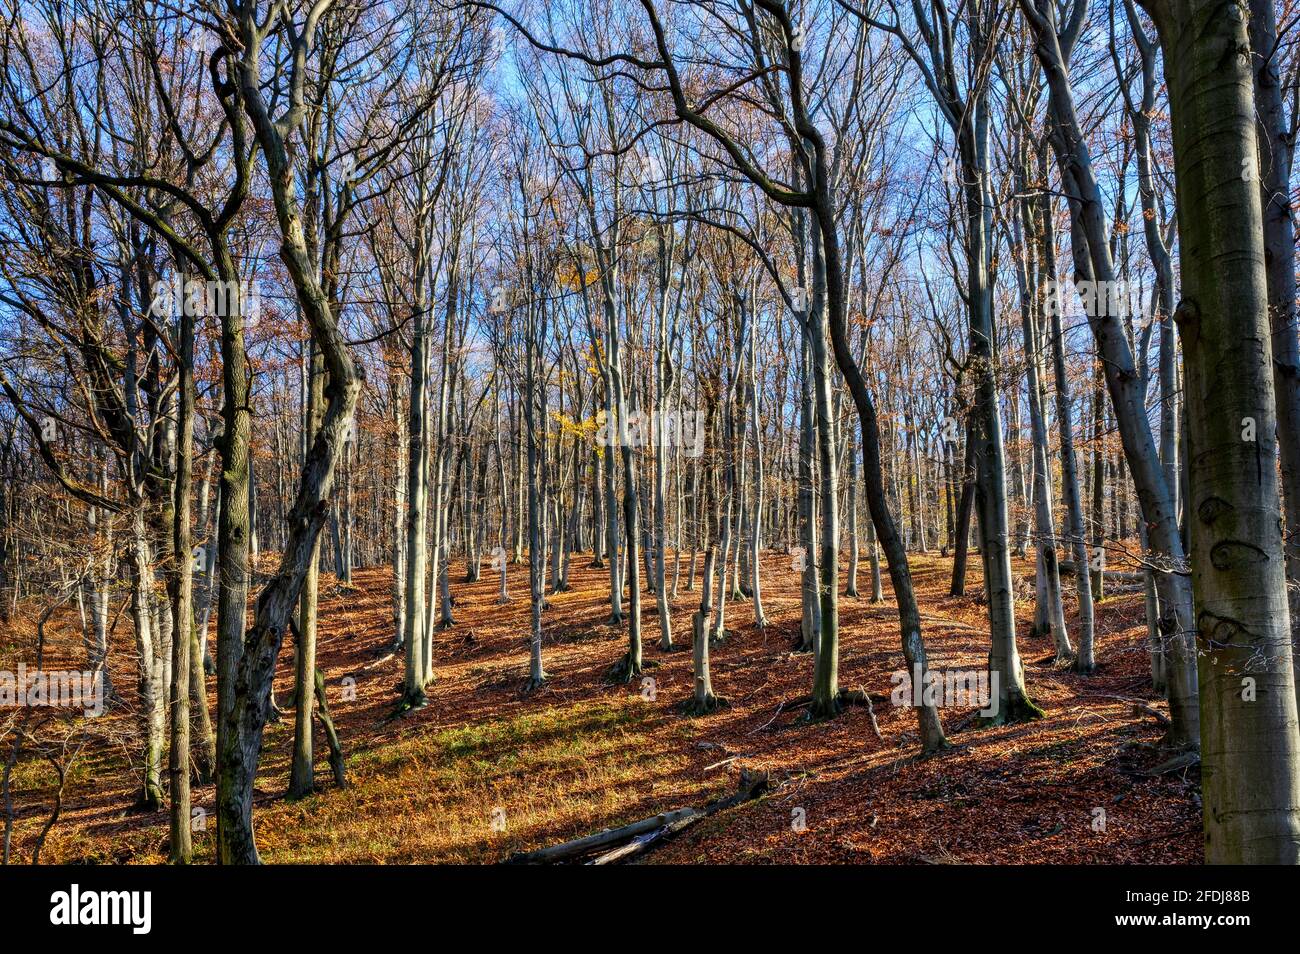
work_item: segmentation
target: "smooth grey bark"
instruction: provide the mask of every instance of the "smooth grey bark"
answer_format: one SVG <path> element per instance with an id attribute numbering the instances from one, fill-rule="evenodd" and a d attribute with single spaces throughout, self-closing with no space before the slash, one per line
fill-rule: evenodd
<path id="1" fill-rule="evenodd" d="M 821 623 L 817 559 L 813 556 L 817 551 L 818 529 L 816 524 L 813 486 L 815 466 L 813 455 L 815 422 L 809 336 L 801 332 L 800 369 L 799 373 L 800 405 L 797 506 L 800 543 L 803 553 L 803 569 L 801 573 L 801 638 L 796 648 L 800 651 L 813 651 L 818 646 Z"/>
<path id="2" fill-rule="evenodd" d="M 1291 199 L 1291 179 L 1295 150 L 1294 111 L 1288 123 L 1279 68 L 1280 50 L 1275 0 L 1249 0 L 1249 27 L 1255 92 L 1266 277 L 1268 289 L 1273 369 L 1285 523 L 1285 542 L 1293 633 L 1292 658 L 1300 666 L 1300 341 L 1297 337 L 1297 296 L 1294 211 Z M 1300 693 L 1300 670 L 1295 681 Z"/>
<path id="3" fill-rule="evenodd" d="M 824 302 L 829 283 L 821 243 L 813 240 L 813 310 L 803 318 L 809 342 L 817 426 L 815 430 L 818 472 L 819 508 L 818 586 L 820 607 L 820 623 L 815 654 L 813 689 L 809 713 L 814 718 L 830 717 L 840 710 L 838 675 L 839 651 L 838 588 L 840 531 L 838 509 L 838 469 L 830 379 L 830 357 L 827 342 L 828 327 Z"/>
<path id="4" fill-rule="evenodd" d="M 896 19 L 891 23 L 876 19 L 872 12 L 844 5 L 866 24 L 894 36 L 918 68 L 941 116 L 955 138 L 966 227 L 965 248 L 970 341 L 967 354 L 976 380 L 976 395 L 968 440 L 974 444 L 975 470 L 974 504 L 978 514 L 991 638 L 989 668 L 998 677 L 999 701 L 995 722 L 1013 722 L 1042 715 L 1026 694 L 1016 640 L 1003 437 L 995 374 L 993 289 L 990 275 L 992 208 L 988 179 L 989 122 L 987 68 L 993 51 L 992 39 L 1001 16 L 996 4 L 966 3 L 955 15 L 946 0 L 933 0 L 928 10 L 917 2 L 911 8 L 922 40 L 916 45 Z M 968 66 L 958 63 L 950 37 L 956 15 L 965 19 L 969 56 L 975 76 L 964 87 L 959 75 L 969 74 Z M 876 528 L 886 546 L 891 542 L 880 518 Z M 842 369 L 845 362 L 837 343 L 836 352 Z M 954 589 L 964 584 L 954 576 Z M 873 500 L 873 517 L 879 516 Z"/>
<path id="5" fill-rule="evenodd" d="M 988 144 L 990 119 L 986 87 L 981 85 L 970 98 L 971 117 L 956 124 L 966 224 L 966 255 L 970 337 L 967 354 L 976 378 L 972 436 L 975 447 L 975 508 L 977 512 L 991 642 L 988 667 L 998 680 L 999 706 L 991 721 L 998 724 L 1037 718 L 1043 713 L 1028 697 L 1016 637 L 1011 547 L 1002 423 L 996 381 L 995 325 L 991 261 L 991 199 L 988 177 Z M 984 56 L 988 11 L 971 8 L 967 15 L 976 48 L 974 55 L 977 61 Z"/>
<path id="6" fill-rule="evenodd" d="M 1202 788 L 1206 859 L 1208 863 L 1300 864 L 1300 747 L 1277 467 L 1276 418 L 1266 257 L 1260 189 L 1251 173 L 1258 169 L 1256 108 L 1245 8 L 1212 0 L 1148 0 L 1163 48 L 1169 92 L 1177 186 L 1183 297 L 1175 313 L 1183 346 L 1189 447 L 1189 522 L 1201 689 Z"/>
<path id="7" fill-rule="evenodd" d="M 848 472 L 846 477 L 847 493 L 847 506 L 849 530 L 849 562 L 845 592 L 845 597 L 859 598 L 858 583 L 860 553 L 859 512 L 858 503 L 859 493 L 857 442 L 851 439 L 848 451 Z"/>
<path id="8" fill-rule="evenodd" d="M 712 622 L 712 599 L 715 563 L 717 558 L 718 512 L 716 486 L 716 473 L 719 454 L 715 438 L 718 410 L 716 400 L 709 400 L 706 408 L 705 445 L 703 460 L 709 463 L 700 467 L 705 473 L 701 476 L 697 470 L 696 494 L 702 498 L 701 507 L 710 526 L 703 564 L 701 599 L 697 611 L 692 617 L 693 681 L 692 697 L 684 707 L 688 714 L 704 715 L 717 709 L 723 702 L 714 692 L 711 680 L 710 649 Z M 714 378 L 709 389 L 710 395 L 716 395 L 722 390 L 720 381 Z"/>
<path id="9" fill-rule="evenodd" d="M 768 621 L 764 612 L 761 587 L 761 552 L 763 536 L 763 522 L 765 478 L 761 406 L 761 393 L 759 389 L 759 366 L 756 353 L 757 317 L 751 320 L 749 347 L 750 378 L 749 383 L 749 427 L 753 435 L 754 456 L 753 499 L 752 508 L 749 512 L 748 560 L 750 592 L 756 627 L 761 631 L 767 627 Z"/>
<path id="10" fill-rule="evenodd" d="M 134 623 L 139 675 L 138 687 L 144 743 L 141 785 L 136 802 L 138 808 L 150 811 L 160 809 L 163 804 L 162 773 L 162 750 L 165 742 L 166 706 L 158 648 L 159 638 L 154 628 L 151 600 L 154 584 L 152 552 L 142 506 L 137 508 L 132 515 L 131 571 L 132 575 L 131 610 Z"/>
<path id="11" fill-rule="evenodd" d="M 808 161 L 810 192 L 790 194 L 774 186 L 752 167 L 744 152 L 717 125 L 690 107 L 666 38 L 665 29 L 652 5 L 644 6 L 677 116 L 706 134 L 723 147 L 742 174 L 759 185 L 768 196 L 785 205 L 810 208 L 815 214 L 826 270 L 827 319 L 834 355 L 853 397 L 861 425 L 865 472 L 869 503 L 888 557 L 899 609 L 901 634 L 905 658 L 924 672 L 927 662 L 906 554 L 886 504 L 883 482 L 879 426 L 872 398 L 848 343 L 843 259 L 839 243 L 825 139 L 810 118 L 803 83 L 801 46 L 794 41 L 795 28 L 787 10 L 774 0 L 759 0 L 761 8 L 779 23 L 786 46 L 789 102 L 797 133 L 811 147 L 804 151 Z M 929 753 L 947 746 L 935 707 L 923 705 L 917 709 L 923 752 Z M 836 587 L 825 587 L 837 597 Z"/>
<path id="12" fill-rule="evenodd" d="M 402 708 L 420 708 L 428 702 L 425 693 L 428 669 L 426 630 L 427 518 L 428 488 L 428 413 L 429 328 L 428 259 L 427 246 L 421 241 L 417 251 L 412 322 L 411 379 L 407 413 L 406 442 L 406 532 L 405 627 L 402 640 L 405 646 Z"/>
<path id="13" fill-rule="evenodd" d="M 968 413 L 966 422 L 959 497 L 957 509 L 953 550 L 953 567 L 949 595 L 960 596 L 965 594 L 970 531 L 974 501 L 975 485 L 975 446 L 973 438 L 973 423 Z"/>
<path id="14" fill-rule="evenodd" d="M 528 302 L 526 319 L 522 416 L 526 438 L 527 478 L 527 527 L 529 551 L 530 618 L 529 637 L 530 659 L 526 692 L 540 688 L 546 678 L 542 660 L 542 616 L 544 605 L 545 527 L 545 504 L 542 491 L 545 480 L 546 403 L 545 394 L 546 383 L 541 372 L 543 358 L 541 353 L 547 325 L 544 303 Z"/>

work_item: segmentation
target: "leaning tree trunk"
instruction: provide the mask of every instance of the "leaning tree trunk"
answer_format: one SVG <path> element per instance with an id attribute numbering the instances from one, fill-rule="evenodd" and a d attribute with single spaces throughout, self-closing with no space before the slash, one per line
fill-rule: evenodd
<path id="1" fill-rule="evenodd" d="M 1082 287 L 1091 293 L 1085 303 L 1128 465 L 1139 499 L 1153 549 L 1168 563 L 1157 579 L 1162 613 L 1161 630 L 1170 651 L 1169 696 L 1171 727 L 1168 739 L 1175 745 L 1195 746 L 1199 739 L 1196 654 L 1193 637 L 1198 627 L 1193 615 L 1191 586 L 1182 573 L 1185 555 L 1173 500 L 1147 419 L 1142 384 L 1118 309 L 1106 304 L 1122 286 L 1117 285 L 1101 193 L 1092 165 L 1091 156 L 1075 110 L 1069 72 L 1056 29 L 1056 5 L 1045 0 L 1019 0 L 1035 32 L 1036 52 L 1049 86 L 1051 111 L 1050 138 L 1058 159 L 1063 187 L 1070 197 L 1075 267 Z"/>
<path id="2" fill-rule="evenodd" d="M 1133 0 L 1125 0 L 1125 7 L 1141 68 L 1142 94 L 1140 105 L 1125 96 L 1133 131 L 1138 173 L 1138 192 L 1142 214 L 1144 239 L 1155 275 L 1152 316 L 1159 328 L 1158 396 L 1160 406 L 1159 451 L 1165 481 L 1174 511 L 1179 510 L 1177 448 L 1177 380 L 1175 331 L 1173 322 L 1175 282 L 1172 260 L 1159 213 L 1151 128 L 1156 112 L 1158 82 L 1155 43 L 1148 38 L 1138 16 Z M 1155 573 L 1148 567 L 1144 569 L 1148 635 L 1154 688 L 1167 692 L 1165 647 L 1159 624 L 1161 615 Z M 1149 548 L 1149 535 L 1143 522 L 1139 520 L 1139 537 L 1144 551 Z"/>
<path id="3" fill-rule="evenodd" d="M 242 104 L 252 121 L 265 159 L 282 243 L 279 251 L 323 358 L 328 381 L 326 410 L 319 431 L 305 460 L 298 495 L 288 517 L 288 533 L 280 565 L 257 598 L 253 626 L 247 636 L 237 672 L 231 709 L 224 721 L 225 730 L 220 749 L 222 772 L 216 796 L 220 824 L 217 856 L 222 863 L 259 863 L 252 822 L 254 783 L 270 702 L 277 659 L 328 509 L 336 468 L 354 413 L 362 383 L 328 299 L 315 275 L 315 264 L 306 247 L 300 207 L 293 186 L 292 170 L 282 130 L 273 120 L 264 101 L 256 46 L 231 66 L 240 87 Z"/>
<path id="4" fill-rule="evenodd" d="M 835 226 L 834 204 L 829 189 L 823 144 L 816 151 L 816 218 L 821 235 L 826 268 L 827 316 L 833 353 L 854 401 L 860 422 L 864 485 L 871 516 L 885 554 L 898 608 L 902 649 L 910 672 L 924 680 L 929 670 L 918 605 L 915 596 L 906 551 L 887 503 L 880 446 L 879 424 L 872 398 L 848 342 L 843 262 Z M 936 705 L 924 702 L 916 710 L 922 753 L 932 754 L 948 747 Z"/>

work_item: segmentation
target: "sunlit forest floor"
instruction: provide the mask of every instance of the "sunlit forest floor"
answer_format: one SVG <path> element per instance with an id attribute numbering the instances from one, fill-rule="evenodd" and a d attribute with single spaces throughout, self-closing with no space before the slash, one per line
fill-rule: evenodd
<path id="1" fill-rule="evenodd" d="M 626 647 L 626 630 L 608 624 L 607 573 L 575 554 L 570 591 L 553 595 L 544 617 L 546 686 L 526 695 L 528 611 L 526 565 L 509 566 L 510 605 L 497 606 L 498 578 L 486 565 L 480 583 L 462 583 L 463 564 L 452 566 L 457 626 L 435 636 L 435 672 L 429 707 L 394 719 L 404 661 L 392 653 L 391 578 L 388 568 L 357 570 L 351 591 L 322 574 L 319 660 L 347 758 L 348 789 L 336 789 L 317 730 L 317 794 L 295 803 L 284 799 L 293 731 L 292 710 L 267 728 L 254 820 L 266 862 L 329 863 L 487 862 L 730 793 L 741 765 L 768 770 L 774 790 L 763 798 L 714 815 L 646 856 L 650 863 L 1195 863 L 1201 850 L 1196 770 L 1149 775 L 1168 755 L 1156 748 L 1163 730 L 1136 702 L 1165 710 L 1150 688 L 1141 591 L 1110 596 L 1098 607 L 1098 674 L 1086 678 L 1055 668 L 1049 639 L 1027 637 L 1032 613 L 1032 563 L 1017 560 L 1020 646 L 1030 695 L 1047 713 L 1040 722 L 981 729 L 973 709 L 942 710 L 953 751 L 919 761 L 915 718 L 909 709 L 876 702 L 877 739 L 867 709 L 854 706 L 832 721 L 808 723 L 800 710 L 781 706 L 811 690 L 812 657 L 791 652 L 799 622 L 798 579 L 787 554 L 765 556 L 762 598 L 770 626 L 759 631 L 749 601 L 727 604 L 728 637 L 713 648 L 713 683 L 731 706 L 706 717 L 686 718 L 674 707 L 691 693 L 690 619 L 700 593 L 681 588 L 672 613 L 678 652 L 661 652 L 653 595 L 643 597 L 645 656 L 655 686 L 610 684 L 605 676 Z M 124 745 L 105 742 L 89 746 L 69 776 L 61 817 L 47 838 L 41 863 L 159 863 L 167 858 L 167 813 L 133 814 L 134 777 Z M 979 558 L 973 552 L 967 596 L 947 596 L 951 559 L 932 554 L 912 557 L 931 662 L 937 668 L 982 668 L 988 659 L 987 617 L 980 601 Z M 888 580 L 884 603 L 872 604 L 865 560 L 859 599 L 841 598 L 841 685 L 888 697 L 891 673 L 905 668 Z M 16 768 L 15 860 L 25 860 L 54 803 L 54 774 L 47 763 L 26 759 Z M 46 669 L 82 665 L 85 657 L 74 612 L 52 622 Z M 129 616 L 121 614 L 114 635 L 114 678 L 130 706 L 134 700 Z M 27 607 L 0 643 L 0 660 L 30 659 L 35 607 Z M 214 859 L 214 788 L 196 788 L 193 803 L 209 813 L 194 838 L 197 861 Z M 89 724 L 101 736 L 127 731 L 134 716 L 122 707 Z M 291 692 L 292 649 L 286 642 L 276 685 L 279 699 Z M 1073 588 L 1067 585 L 1067 619 L 1073 632 Z"/>

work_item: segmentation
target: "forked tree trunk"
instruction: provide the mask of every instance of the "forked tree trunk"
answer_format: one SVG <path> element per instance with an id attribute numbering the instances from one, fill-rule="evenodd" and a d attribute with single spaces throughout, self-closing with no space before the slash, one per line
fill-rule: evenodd
<path id="1" fill-rule="evenodd" d="M 231 709 L 227 716 L 220 751 L 222 773 L 218 783 L 217 806 L 219 817 L 218 859 L 223 863 L 259 863 L 252 822 L 254 783 L 270 701 L 277 658 L 328 508 L 336 468 L 362 385 L 328 299 L 315 276 L 315 265 L 306 247 L 301 212 L 292 181 L 292 170 L 281 128 L 273 121 L 262 93 L 258 44 L 252 41 L 231 66 L 241 92 L 242 106 L 249 116 L 264 154 L 281 238 L 280 256 L 295 287 L 295 294 L 323 356 L 328 381 L 327 408 L 320 429 L 304 464 L 300 489 L 290 514 L 287 540 L 278 570 L 258 596 L 253 623 L 238 664 Z M 243 18 L 240 35 L 253 36 L 256 29 Z"/>

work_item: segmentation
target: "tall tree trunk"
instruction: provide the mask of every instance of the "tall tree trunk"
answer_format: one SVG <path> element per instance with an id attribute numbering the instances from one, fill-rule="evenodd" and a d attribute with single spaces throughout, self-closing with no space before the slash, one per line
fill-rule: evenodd
<path id="1" fill-rule="evenodd" d="M 1058 664 L 1073 660 L 1073 652 L 1065 625 L 1049 466 L 1049 452 L 1039 354 L 1040 337 L 1037 316 L 1041 311 L 1040 283 L 1032 263 L 1036 262 L 1034 200 L 1028 199 L 1021 204 L 1020 215 L 1023 251 L 1018 268 L 1021 299 L 1021 320 L 1026 362 L 1028 408 L 1031 428 L 1032 474 L 1035 534 L 1039 577 L 1042 584 L 1035 618 L 1046 623 L 1052 637 Z M 1027 188 L 1027 175 L 1018 176 L 1022 188 Z M 1028 164 L 1024 154 L 1021 170 Z"/>
<path id="2" fill-rule="evenodd" d="M 405 673 L 401 708 L 419 708 L 426 704 L 425 688 L 428 663 L 426 656 L 426 608 L 428 597 L 425 590 L 427 569 L 428 437 L 427 430 L 429 343 L 428 319 L 429 312 L 423 266 L 417 266 L 416 302 L 412 325 L 411 376 L 406 434 L 407 444 L 407 478 L 405 616 Z"/>
<path id="3" fill-rule="evenodd" d="M 189 309 L 182 308 L 179 329 L 177 433 L 176 463 L 173 490 L 173 569 L 170 582 L 175 631 L 172 642 L 172 667 L 174 675 L 170 694 L 171 726 L 169 770 L 170 796 L 170 839 L 169 862 L 188 865 L 192 859 L 190 819 L 190 656 L 193 639 L 193 570 L 195 561 L 191 553 L 191 491 L 193 464 L 195 391 L 193 371 L 194 345 L 194 321 Z"/>
<path id="4" fill-rule="evenodd" d="M 993 290 L 989 267 L 991 257 L 989 221 L 991 204 L 987 179 L 988 114 L 985 91 L 978 96 L 971 130 L 960 137 L 966 206 L 968 291 L 971 335 L 968 354 L 976 373 L 973 438 L 975 443 L 975 506 L 978 516 L 991 641 L 989 661 L 990 677 L 997 679 L 999 699 L 993 722 L 1001 724 L 1039 717 L 1043 712 L 1028 698 L 1016 638 L 1013 577 L 1011 567 L 1011 528 L 1008 510 L 1002 424 L 997 389 Z"/>
<path id="5" fill-rule="evenodd" d="M 1257 170 L 1256 111 L 1244 8 L 1212 0 L 1148 0 L 1162 42 L 1169 91 L 1176 172 L 1183 299 L 1176 312 L 1183 345 L 1189 447 L 1191 556 L 1201 681 L 1202 773 L 1206 858 L 1209 863 L 1300 864 L 1300 751 L 1283 544 L 1278 518 L 1281 506 L 1276 465 L 1276 409 L 1261 194 L 1252 174 Z"/>
<path id="6" fill-rule="evenodd" d="M 1078 671 L 1088 673 L 1094 669 L 1094 615 L 1088 553 L 1083 512 L 1083 501 L 1076 454 L 1071 389 L 1066 365 L 1064 331 L 1059 308 L 1048 308 L 1048 333 L 1051 343 L 1056 399 L 1057 423 L 1060 437 L 1062 490 L 1065 506 L 1066 531 L 1074 558 L 1079 621 L 1075 666 Z M 1042 273 L 1050 288 L 1056 288 L 1057 267 L 1053 199 L 1045 195 L 1039 199 L 1038 210 L 1039 239 L 1042 258 Z M 1046 182 L 1047 158 L 1045 150 L 1039 156 L 1039 177 Z"/>
<path id="7" fill-rule="evenodd" d="M 163 803 L 161 770 L 162 751 L 165 739 L 166 701 L 163 691 L 161 667 L 158 660 L 157 645 L 159 637 L 155 630 L 151 602 L 154 580 L 151 551 L 142 504 L 132 516 L 132 614 L 135 626 L 138 659 L 140 714 L 144 748 L 141 788 L 135 805 L 142 810 L 151 811 L 159 809 Z"/>
<path id="8" fill-rule="evenodd" d="M 301 799 L 314 791 L 313 719 L 314 715 L 314 685 L 316 666 L 320 545 L 318 539 L 307 567 L 298 608 L 297 644 L 295 648 L 295 713 L 294 740 L 288 794 L 289 799 Z M 311 351 L 307 405 L 303 410 L 303 425 L 310 443 L 315 441 L 323 409 L 324 381 L 323 361 L 318 351 L 309 341 L 305 345 Z"/>
<path id="9" fill-rule="evenodd" d="M 1285 544 L 1293 631 L 1292 659 L 1300 666 L 1300 342 L 1297 338 L 1297 295 L 1294 215 L 1291 199 L 1291 180 L 1295 143 L 1285 111 L 1278 63 L 1284 51 L 1278 46 L 1276 0 L 1249 0 L 1249 28 L 1253 59 L 1265 264 L 1268 292 L 1273 368 L 1285 522 Z M 1295 681 L 1300 692 L 1300 672 Z"/>

